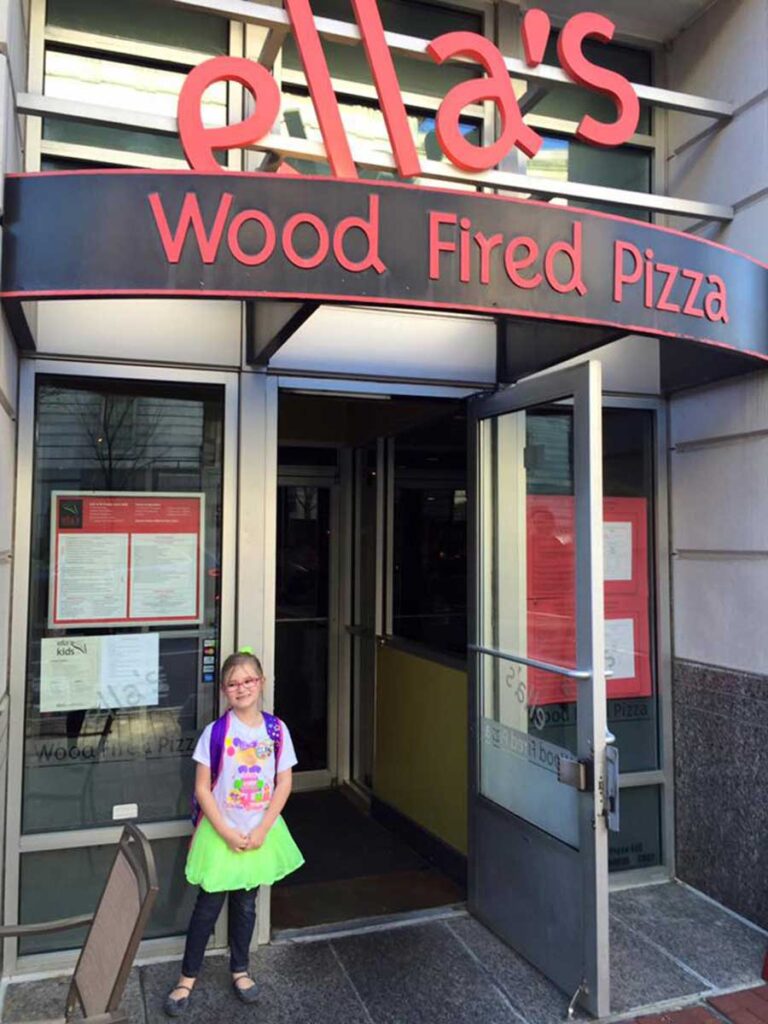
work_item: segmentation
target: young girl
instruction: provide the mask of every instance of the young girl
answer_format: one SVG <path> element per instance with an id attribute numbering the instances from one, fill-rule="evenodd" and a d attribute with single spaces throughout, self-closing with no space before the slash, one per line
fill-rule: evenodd
<path id="1" fill-rule="evenodd" d="M 298 762 L 286 724 L 260 711 L 264 681 L 261 663 L 251 652 L 230 654 L 221 669 L 221 686 L 230 708 L 223 717 L 205 728 L 192 755 L 196 762 L 195 795 L 201 812 L 186 863 L 186 879 L 200 888 L 187 933 L 184 958 L 178 985 L 168 994 L 164 1009 L 169 1016 L 177 1016 L 185 1010 L 202 963 L 204 951 L 228 892 L 230 962 L 234 991 L 247 1004 L 257 999 L 257 986 L 248 973 L 249 949 L 256 919 L 255 896 L 258 885 L 273 883 L 303 865 L 303 858 L 280 814 L 292 789 L 292 767 Z"/>

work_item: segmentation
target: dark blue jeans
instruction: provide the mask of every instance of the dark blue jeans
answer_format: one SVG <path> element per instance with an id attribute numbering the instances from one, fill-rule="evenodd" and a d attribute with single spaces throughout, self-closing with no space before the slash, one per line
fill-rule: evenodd
<path id="1" fill-rule="evenodd" d="M 209 893 L 200 888 L 188 929 L 184 956 L 181 972 L 185 977 L 196 978 L 201 968 L 205 950 L 227 895 L 229 899 L 228 933 L 230 952 L 230 971 L 234 973 L 248 971 L 249 965 L 249 949 L 256 919 L 255 900 L 257 889 Z"/>

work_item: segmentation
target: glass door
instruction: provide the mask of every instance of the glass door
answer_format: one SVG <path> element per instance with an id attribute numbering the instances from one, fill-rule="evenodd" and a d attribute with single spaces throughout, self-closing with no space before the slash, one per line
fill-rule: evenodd
<path id="1" fill-rule="evenodd" d="M 375 442 L 354 451 L 353 575 L 352 621 L 346 627 L 351 649 L 351 708 L 352 712 L 351 781 L 368 791 L 372 790 L 373 778 L 375 716 L 375 691 L 378 625 L 381 615 L 383 526 L 380 513 L 384 500 L 383 477 L 383 445 Z"/>
<path id="2" fill-rule="evenodd" d="M 609 1013 L 607 856 L 606 733 L 603 604 L 602 463 L 600 364 L 590 361 L 469 402 L 472 508 L 473 576 L 470 581 L 471 727 L 469 902 L 473 913 L 595 1016 Z M 577 727 L 562 736 L 563 744 L 543 739 L 535 727 L 543 708 L 569 702 Z M 572 430 L 550 433 L 531 427 L 553 407 L 572 419 Z M 552 479 L 558 486 L 539 488 L 535 482 Z"/>
<path id="3" fill-rule="evenodd" d="M 20 457 L 31 471 L 19 475 L 17 530 L 21 565 L 29 565 L 15 592 L 12 682 L 16 696 L 8 825 L 9 861 L 6 914 L 24 923 L 89 912 L 101 890 L 122 820 L 136 820 L 150 837 L 158 866 L 160 896 L 145 935 L 156 940 L 184 934 L 192 896 L 183 883 L 183 866 L 189 839 L 189 801 L 193 778 L 192 752 L 200 730 L 218 713 L 217 671 L 222 649 L 233 643 L 234 459 L 237 379 L 232 375 L 189 371 L 183 375 L 130 368 L 107 377 L 96 366 L 26 364 L 23 370 Z M 82 933 L 72 931 L 26 939 L 5 948 L 11 964 L 15 956 L 41 957 L 80 946 Z"/>
<path id="4" fill-rule="evenodd" d="M 334 604 L 335 578 L 335 487 L 327 479 L 280 475 L 277 494 L 276 601 L 275 636 L 275 712 L 289 722 L 298 760 L 296 775 L 299 788 L 328 786 L 336 775 L 335 736 L 335 679 L 331 671 L 336 652 Z"/>

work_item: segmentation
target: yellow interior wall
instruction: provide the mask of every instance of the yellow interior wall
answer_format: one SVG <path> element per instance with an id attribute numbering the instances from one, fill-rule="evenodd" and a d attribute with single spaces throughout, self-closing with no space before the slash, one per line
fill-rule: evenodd
<path id="1" fill-rule="evenodd" d="M 388 646 L 377 648 L 376 741 L 374 767 L 374 794 L 453 847 L 467 854 L 467 678 L 466 673 Z"/>

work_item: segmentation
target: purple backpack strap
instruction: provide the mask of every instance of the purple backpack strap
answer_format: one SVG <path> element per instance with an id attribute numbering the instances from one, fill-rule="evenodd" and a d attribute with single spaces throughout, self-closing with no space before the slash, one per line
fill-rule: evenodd
<path id="1" fill-rule="evenodd" d="M 210 758 L 211 790 L 213 790 L 221 770 L 224 746 L 229 722 L 229 712 L 227 712 L 214 722 L 211 733 L 209 754 Z M 191 803 L 191 816 L 194 827 L 198 826 L 203 817 L 203 813 L 193 792 Z"/>
<path id="2" fill-rule="evenodd" d="M 262 712 L 268 736 L 275 743 L 275 776 L 277 775 L 282 747 L 283 734 L 282 723 L 278 717 L 266 712 Z"/>
<path id="3" fill-rule="evenodd" d="M 210 742 L 210 755 L 211 789 L 213 789 L 220 773 L 227 730 L 229 722 L 229 711 L 215 721 L 212 730 Z"/>

